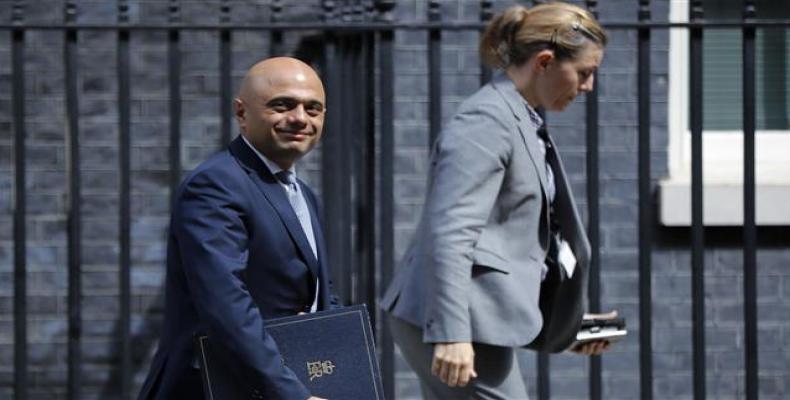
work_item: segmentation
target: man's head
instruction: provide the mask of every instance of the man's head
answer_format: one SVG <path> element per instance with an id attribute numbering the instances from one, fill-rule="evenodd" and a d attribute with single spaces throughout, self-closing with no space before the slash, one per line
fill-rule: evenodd
<path id="1" fill-rule="evenodd" d="M 288 169 L 300 158 L 311 150 L 318 142 L 321 136 L 325 114 L 325 94 L 321 80 L 311 67 L 297 59 L 285 57 L 278 57 L 261 61 L 251 68 L 245 77 L 238 95 L 234 101 L 235 115 L 243 135 L 257 150 L 284 169 Z"/>

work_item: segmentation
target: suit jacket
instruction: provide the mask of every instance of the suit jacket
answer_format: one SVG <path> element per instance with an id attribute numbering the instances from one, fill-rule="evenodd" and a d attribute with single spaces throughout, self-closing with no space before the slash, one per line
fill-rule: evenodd
<path id="1" fill-rule="evenodd" d="M 310 394 L 291 370 L 284 365 L 276 344 L 266 332 L 264 319 L 293 315 L 309 309 L 314 300 L 316 278 L 320 282 L 318 309 L 326 309 L 330 303 L 327 261 L 315 195 L 300 181 L 311 214 L 318 255 L 317 261 L 282 187 L 262 161 L 239 136 L 223 151 L 200 165 L 185 179 L 178 190 L 172 214 L 168 246 L 164 327 L 156 354 L 139 399 L 203 399 L 202 386 L 193 346 L 194 334 L 207 334 L 218 349 L 221 363 L 236 376 L 252 398 L 283 399 L 306 399 Z"/>
<path id="2" fill-rule="evenodd" d="M 461 104 L 456 114 L 443 130 L 432 152 L 427 198 L 416 235 L 398 268 L 396 275 L 382 300 L 382 306 L 394 316 L 421 327 L 425 343 L 468 341 L 504 346 L 525 346 L 536 338 L 543 324 L 539 302 L 541 275 L 549 244 L 549 218 L 547 205 L 545 160 L 536 132 L 537 126 L 529 117 L 525 101 L 505 74 L 500 74 Z M 554 167 L 556 192 L 554 206 L 560 220 L 562 237 L 569 242 L 578 262 L 574 276 L 579 290 L 583 290 L 590 250 L 588 241 L 561 163 Z M 579 328 L 581 304 L 577 304 L 573 310 L 555 310 L 568 313 L 567 323 Z"/>

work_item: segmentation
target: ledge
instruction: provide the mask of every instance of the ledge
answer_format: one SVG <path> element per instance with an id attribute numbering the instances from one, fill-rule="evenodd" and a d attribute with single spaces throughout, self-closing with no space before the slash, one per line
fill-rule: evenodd
<path id="1" fill-rule="evenodd" d="M 721 182 L 719 183 L 705 183 L 703 190 L 703 225 L 708 226 L 743 226 L 743 186 L 740 182 L 736 183 Z M 659 182 L 659 221 L 666 226 L 691 226 L 691 202 L 690 179 L 674 179 L 670 178 Z M 782 183 L 762 183 L 758 182 L 756 188 L 756 226 L 777 226 L 790 225 L 790 182 Z"/>

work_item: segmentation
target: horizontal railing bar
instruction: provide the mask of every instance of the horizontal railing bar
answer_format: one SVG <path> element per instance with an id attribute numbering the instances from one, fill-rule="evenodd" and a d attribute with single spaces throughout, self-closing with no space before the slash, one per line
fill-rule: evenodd
<path id="1" fill-rule="evenodd" d="M 8 23 L 0 23 L 0 29 L 51 30 L 75 29 L 84 30 L 114 30 L 118 29 L 133 30 L 221 30 L 244 31 L 279 30 L 322 30 L 345 31 L 384 31 L 396 29 L 409 30 L 426 30 L 431 29 L 454 30 L 482 30 L 486 24 L 482 22 L 457 22 L 445 21 L 443 22 L 372 23 L 325 23 L 321 22 L 289 23 L 263 23 L 253 26 L 246 26 L 218 24 L 149 24 L 129 25 L 107 24 L 55 24 L 33 23 L 26 24 Z M 635 29 L 647 27 L 659 29 L 680 28 L 693 28 L 697 27 L 722 29 L 727 28 L 756 27 L 790 27 L 790 19 L 774 19 L 755 21 L 710 21 L 688 22 L 602 22 L 603 27 L 607 29 Z"/>

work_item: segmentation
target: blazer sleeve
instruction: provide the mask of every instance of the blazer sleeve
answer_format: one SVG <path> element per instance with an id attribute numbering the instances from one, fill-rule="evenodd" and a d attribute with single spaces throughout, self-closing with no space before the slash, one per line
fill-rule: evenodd
<path id="1" fill-rule="evenodd" d="M 484 103 L 468 106 L 457 114 L 444 130 L 434 150 L 431 165 L 432 174 L 426 209 L 429 257 L 428 264 L 433 276 L 426 290 L 426 309 L 423 339 L 427 343 L 469 341 L 472 337 L 469 310 L 468 289 L 472 274 L 473 259 L 472 254 L 483 228 L 487 222 L 501 187 L 513 149 L 513 131 L 518 128 L 505 122 L 510 120 L 496 104 Z"/>
<path id="2" fill-rule="evenodd" d="M 241 278 L 247 266 L 249 236 L 243 221 L 245 207 L 240 192 L 232 187 L 234 180 L 230 177 L 205 171 L 190 178 L 183 188 L 174 209 L 173 230 L 177 241 L 184 272 L 191 298 L 211 340 L 227 352 L 221 356 L 229 360 L 228 364 L 240 378 L 252 383 L 252 391 L 262 394 L 267 398 L 290 399 L 305 399 L 310 397 L 308 390 L 284 363 L 274 340 L 266 332 L 263 320 L 257 307 Z"/>

